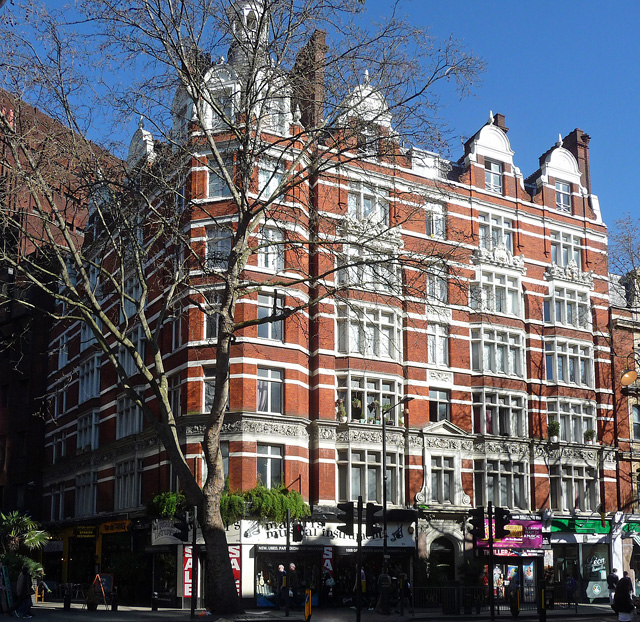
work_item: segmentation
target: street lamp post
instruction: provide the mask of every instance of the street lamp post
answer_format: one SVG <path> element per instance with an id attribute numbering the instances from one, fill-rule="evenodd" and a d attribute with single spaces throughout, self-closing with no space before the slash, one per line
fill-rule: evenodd
<path id="1" fill-rule="evenodd" d="M 383 479 L 382 502 L 383 534 L 383 572 L 386 573 L 387 569 L 387 486 L 388 480 L 386 464 L 386 413 L 382 413 L 382 461 Z M 408 396 L 404 396 L 401 400 L 388 408 L 389 412 L 399 405 L 405 405 L 415 398 Z"/>

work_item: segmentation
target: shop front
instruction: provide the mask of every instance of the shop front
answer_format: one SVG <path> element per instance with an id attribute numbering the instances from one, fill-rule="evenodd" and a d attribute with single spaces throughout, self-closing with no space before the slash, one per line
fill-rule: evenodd
<path id="1" fill-rule="evenodd" d="M 493 576 L 494 594 L 498 601 L 511 601 L 518 592 L 521 605 L 536 603 L 537 598 L 536 591 L 536 585 L 543 570 L 544 551 L 543 544 L 543 529 L 542 522 L 538 520 L 520 519 L 515 519 L 506 527 L 510 534 L 502 539 L 496 540 L 494 544 L 494 561 L 492 570 Z M 488 558 L 489 550 L 487 540 L 479 540 L 478 546 L 484 556 Z M 488 583 L 489 569 L 488 564 L 485 568 L 485 583 Z"/>
<path id="2" fill-rule="evenodd" d="M 284 525 L 247 520 L 243 520 L 227 528 L 227 540 L 238 577 L 237 582 L 242 598 L 253 601 L 258 607 L 274 607 L 279 605 L 278 582 L 278 566 L 283 565 L 287 570 L 291 563 L 295 564 L 299 587 L 294 606 L 302 603 L 304 590 L 311 589 L 313 606 L 345 606 L 352 605 L 357 574 L 357 542 L 355 536 L 348 536 L 337 530 L 338 524 L 324 522 L 305 522 L 303 542 L 290 542 L 287 553 L 286 530 Z M 408 525 L 390 523 L 388 527 L 387 559 L 390 574 L 398 578 L 403 571 L 411 576 L 415 547 L 413 528 Z M 364 590 L 366 599 L 371 600 L 375 597 L 378 576 L 382 568 L 383 550 L 381 537 L 366 538 L 363 534 L 362 549 L 362 564 L 365 574 Z"/>
<path id="3" fill-rule="evenodd" d="M 608 599 L 608 593 L 606 577 L 616 565 L 612 560 L 612 543 L 610 531 L 610 525 L 608 521 L 568 518 L 570 519 L 552 519 L 550 527 L 550 535 L 552 550 L 551 568 L 553 576 L 553 582 L 570 602 L 573 596 L 579 602 L 591 602 L 602 599 Z M 620 577 L 623 571 L 618 568 Z"/>

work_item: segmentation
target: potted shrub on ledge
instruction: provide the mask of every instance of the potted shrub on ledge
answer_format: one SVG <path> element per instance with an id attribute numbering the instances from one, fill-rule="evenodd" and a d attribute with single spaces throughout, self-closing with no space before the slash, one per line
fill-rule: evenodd
<path id="1" fill-rule="evenodd" d="M 593 444 L 594 442 L 595 434 L 595 430 L 593 429 L 586 429 L 584 433 L 584 439 L 587 444 Z"/>
<path id="2" fill-rule="evenodd" d="M 559 422 L 555 420 L 551 420 L 548 424 L 548 432 L 549 440 L 554 443 L 558 442 L 559 438 L 558 440 L 560 430 L 560 426 Z"/>

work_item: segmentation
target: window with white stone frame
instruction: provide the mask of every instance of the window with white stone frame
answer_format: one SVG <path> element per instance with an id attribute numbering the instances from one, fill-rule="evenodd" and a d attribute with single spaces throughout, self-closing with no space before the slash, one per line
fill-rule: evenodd
<path id="1" fill-rule="evenodd" d="M 555 231 L 550 231 L 550 237 L 551 259 L 552 263 L 558 266 L 564 267 L 568 266 L 570 262 L 574 261 L 578 268 L 582 270 L 582 241 L 580 237 L 572 234 Z"/>
<path id="2" fill-rule="evenodd" d="M 493 215 L 486 213 L 481 213 L 478 215 L 479 227 L 479 247 L 483 249 L 490 250 L 503 246 L 512 253 L 513 251 L 513 223 L 510 219 L 504 218 L 499 215 Z"/>
<path id="3" fill-rule="evenodd" d="M 67 433 L 65 429 L 55 433 L 52 438 L 52 459 L 53 465 L 57 463 L 66 456 L 66 451 Z"/>
<path id="4" fill-rule="evenodd" d="M 488 191 L 499 194 L 502 194 L 503 186 L 502 173 L 503 175 L 503 166 L 501 163 L 485 159 L 485 187 Z"/>
<path id="5" fill-rule="evenodd" d="M 225 177 L 225 173 L 231 178 L 233 174 L 233 158 L 230 156 L 223 156 L 224 170 L 220 168 L 213 156 L 209 156 L 208 177 L 208 198 L 220 198 L 229 197 L 231 193 L 229 186 Z"/>
<path id="6" fill-rule="evenodd" d="M 259 199 L 263 201 L 268 201 L 275 198 L 275 194 L 283 180 L 285 173 L 282 164 L 273 159 L 268 158 L 260 162 L 258 174 L 258 187 Z M 284 200 L 283 190 L 281 188 L 279 200 Z"/>
<path id="7" fill-rule="evenodd" d="M 429 489 L 430 499 L 431 503 L 444 504 L 456 504 L 456 488 L 455 484 L 456 478 L 456 473 L 455 458 L 452 456 L 440 456 L 431 454 L 430 473 L 429 473 L 431 485 Z"/>
<path id="8" fill-rule="evenodd" d="M 181 378 L 179 373 L 169 376 L 168 383 L 168 400 L 172 410 L 173 416 L 177 417 L 181 415 Z"/>
<path id="9" fill-rule="evenodd" d="M 526 402 L 523 396 L 507 392 L 490 389 L 486 389 L 473 392 L 473 431 L 477 434 L 500 435 L 514 437 L 527 437 L 527 431 L 525 406 Z"/>
<path id="10" fill-rule="evenodd" d="M 213 341 L 218 339 L 219 321 L 220 317 L 217 311 L 220 307 L 220 294 L 214 290 L 213 290 L 203 292 L 204 301 L 203 304 L 203 308 L 207 310 L 204 314 L 204 339 Z"/>
<path id="11" fill-rule="evenodd" d="M 338 327 L 338 351 L 347 354 L 356 354 L 379 357 L 395 360 L 402 360 L 402 322 L 400 310 L 386 307 L 361 306 L 355 305 L 339 305 L 337 319 Z"/>
<path id="12" fill-rule="evenodd" d="M 77 451 L 83 451 L 94 450 L 98 448 L 99 444 L 99 411 L 92 411 L 78 418 L 76 435 Z"/>
<path id="13" fill-rule="evenodd" d="M 381 502 L 383 481 L 382 472 L 382 453 L 378 450 L 352 448 L 338 450 L 338 496 L 341 501 L 357 500 L 358 496 L 363 496 L 363 502 Z M 388 450 L 386 455 L 387 501 L 389 505 L 401 505 L 403 501 L 403 453 Z"/>
<path id="14" fill-rule="evenodd" d="M 283 371 L 279 369 L 265 368 L 258 367 L 257 372 L 257 412 L 272 414 L 283 414 L 283 384 L 284 376 Z"/>
<path id="15" fill-rule="evenodd" d="M 430 203 L 425 206 L 426 214 L 426 233 L 428 237 L 442 240 L 446 239 L 446 213 L 444 205 Z"/>
<path id="16" fill-rule="evenodd" d="M 450 392 L 446 390 L 436 389 L 429 389 L 429 421 L 434 422 L 445 420 L 450 420 Z"/>
<path id="17" fill-rule="evenodd" d="M 550 472 L 551 494 L 551 508 L 559 511 L 570 511 L 595 512 L 598 507 L 598 474 L 595 466 L 565 464 L 552 466 Z"/>
<path id="18" fill-rule="evenodd" d="M 495 458 L 497 459 L 486 459 L 474 460 L 474 484 L 475 506 L 486 505 L 490 501 L 496 506 L 511 508 L 528 509 L 526 464 L 522 462 Z"/>
<path id="19" fill-rule="evenodd" d="M 640 405 L 634 404 L 632 407 L 632 420 L 633 438 L 640 441 Z"/>
<path id="20" fill-rule="evenodd" d="M 576 328 L 588 329 L 590 326 L 590 310 L 589 295 L 587 292 L 565 287 L 553 287 L 552 292 L 550 297 L 545 298 L 543 307 L 544 313 L 544 321 L 559 324 Z"/>
<path id="21" fill-rule="evenodd" d="M 556 339 L 549 341 L 545 341 L 545 357 L 546 381 L 588 387 L 594 387 L 593 368 L 593 347 L 589 344 Z"/>
<path id="22" fill-rule="evenodd" d="M 264 293 L 259 293 L 257 303 L 257 315 L 258 319 L 263 319 L 282 312 L 284 308 L 284 301 L 282 297 L 276 297 L 272 294 Z M 263 339 L 282 341 L 284 338 L 284 320 L 278 320 L 263 323 L 258 325 L 258 338 Z"/>
<path id="23" fill-rule="evenodd" d="M 130 352 L 125 346 L 121 344 L 118 349 L 118 359 L 124 371 L 128 376 L 132 376 L 138 373 L 138 369 L 134 358 Z M 146 344 L 146 340 L 143 327 L 139 325 L 129 332 L 128 337 L 137 352 L 143 361 L 145 360 Z"/>
<path id="24" fill-rule="evenodd" d="M 65 483 L 59 483 L 51 486 L 50 499 L 50 521 L 59 521 L 64 519 L 65 507 L 64 501 L 65 501 Z"/>
<path id="25" fill-rule="evenodd" d="M 353 244 L 345 247 L 345 251 L 337 257 L 338 265 L 337 281 L 341 285 L 370 291 L 391 292 L 397 292 L 400 283 L 397 263 L 395 253 L 391 251 L 387 252 L 378 251 Z"/>
<path id="26" fill-rule="evenodd" d="M 69 360 L 69 349 L 70 335 L 67 331 L 59 337 L 58 344 L 58 369 L 65 367 Z"/>
<path id="27" fill-rule="evenodd" d="M 448 298 L 448 287 L 447 274 L 445 270 L 435 266 L 432 266 L 428 268 L 426 276 L 427 280 L 427 298 L 430 304 L 436 303 L 446 303 Z"/>
<path id="28" fill-rule="evenodd" d="M 260 231 L 257 254 L 259 267 L 267 270 L 277 272 L 283 270 L 285 257 L 284 248 L 284 232 L 274 227 L 264 226 Z"/>
<path id="29" fill-rule="evenodd" d="M 592 403 L 581 400 L 557 399 L 549 399 L 547 402 L 547 410 L 548 422 L 555 421 L 559 422 L 560 428 L 559 439 L 566 442 L 577 443 L 585 443 L 584 434 L 587 430 L 596 430 L 596 422 L 595 407 Z"/>
<path id="30" fill-rule="evenodd" d="M 80 365 L 78 372 L 78 403 L 82 403 L 88 400 L 100 396 L 101 360 L 100 355 L 95 355 Z"/>
<path id="31" fill-rule="evenodd" d="M 486 328 L 481 329 L 475 329 L 471 331 L 472 370 L 487 373 L 503 374 L 512 376 L 523 377 L 523 341 L 521 333 Z"/>
<path id="32" fill-rule="evenodd" d="M 257 478 L 259 483 L 268 488 L 272 489 L 282 485 L 284 469 L 283 460 L 283 447 L 276 445 L 257 444 Z"/>
<path id="33" fill-rule="evenodd" d="M 376 424 L 381 424 L 383 414 L 390 425 L 397 425 L 402 414 L 402 405 L 397 404 L 401 398 L 401 385 L 397 380 L 376 376 L 372 374 L 359 374 L 353 372 L 346 376 L 338 377 L 338 396 L 342 401 L 348 416 L 352 420 Z"/>
<path id="34" fill-rule="evenodd" d="M 447 326 L 440 324 L 430 323 L 427 329 L 427 337 L 428 359 L 428 364 L 446 368 L 449 364 L 449 335 Z"/>
<path id="35" fill-rule="evenodd" d="M 571 187 L 569 183 L 558 180 L 555 181 L 555 189 L 556 207 L 560 212 L 571 213 Z"/>
<path id="36" fill-rule="evenodd" d="M 389 195 L 388 190 L 376 187 L 359 182 L 353 181 L 349 184 L 348 205 L 348 215 L 355 219 L 388 226 L 389 222 Z"/>
<path id="37" fill-rule="evenodd" d="M 116 427 L 116 439 L 120 439 L 124 437 L 142 432 L 143 426 L 143 413 L 141 407 L 137 404 L 129 397 L 123 397 L 117 400 Z"/>
<path id="38" fill-rule="evenodd" d="M 471 308 L 493 313 L 517 316 L 522 316 L 522 298 L 520 282 L 519 278 L 491 271 L 483 270 L 480 275 L 480 281 L 472 285 L 470 289 L 470 304 Z"/>
<path id="39" fill-rule="evenodd" d="M 206 265 L 208 269 L 218 269 L 223 270 L 228 267 L 228 261 L 231 250 L 233 232 L 230 228 L 226 228 L 222 226 L 209 226 L 206 231 L 207 238 L 206 243 Z"/>
<path id="40" fill-rule="evenodd" d="M 97 486 L 97 472 L 92 471 L 76 474 L 75 485 L 75 517 L 84 517 L 95 516 L 96 512 Z"/>
<path id="41" fill-rule="evenodd" d="M 80 352 L 85 350 L 97 342 L 96 336 L 90 326 L 85 322 L 81 322 L 80 329 Z M 94 317 L 93 319 L 97 326 L 98 330 L 101 330 L 102 324 L 99 318 Z"/>
<path id="42" fill-rule="evenodd" d="M 115 490 L 114 509 L 119 510 L 132 509 L 140 507 L 141 502 L 143 467 L 143 459 L 132 458 L 132 459 L 122 461 L 115 464 Z"/>

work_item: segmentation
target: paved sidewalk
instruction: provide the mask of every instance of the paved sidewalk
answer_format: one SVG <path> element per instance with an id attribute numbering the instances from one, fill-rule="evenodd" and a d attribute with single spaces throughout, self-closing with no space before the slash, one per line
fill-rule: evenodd
<path id="1" fill-rule="evenodd" d="M 49 603 L 38 603 L 33 606 L 34 622 L 64 622 L 68 621 L 79 622 L 187 622 L 190 618 L 190 610 L 163 609 L 153 613 L 149 608 L 120 606 L 116 612 L 100 607 L 97 611 L 89 612 L 78 604 L 73 604 L 71 610 L 64 611 L 62 603 L 51 602 Z M 471 615 L 445 615 L 439 612 L 418 611 L 412 616 L 407 613 L 403 616 L 393 613 L 387 616 L 370 611 L 362 611 L 361 618 L 363 622 L 389 622 L 393 621 L 432 622 L 437 619 L 446 622 L 466 621 L 471 617 L 482 620 L 489 620 L 489 611 Z M 578 608 L 549 610 L 546 615 L 550 619 L 562 619 L 566 621 L 584 619 L 606 622 L 615 622 L 618 618 L 607 604 L 580 604 Z M 302 622 L 304 618 L 303 612 L 299 610 L 291 611 L 289 617 L 285 617 L 284 612 L 271 609 L 254 609 L 238 615 L 224 618 L 236 622 Z M 355 622 L 356 616 L 355 609 L 347 608 L 337 609 L 314 609 L 312 613 L 312 622 Z M 520 613 L 518 620 L 539 620 L 538 612 L 525 610 Z M 513 619 L 510 613 L 504 608 L 496 616 L 496 620 L 506 622 Z M 201 610 L 197 612 L 197 620 L 215 620 L 216 617 L 203 616 Z"/>

